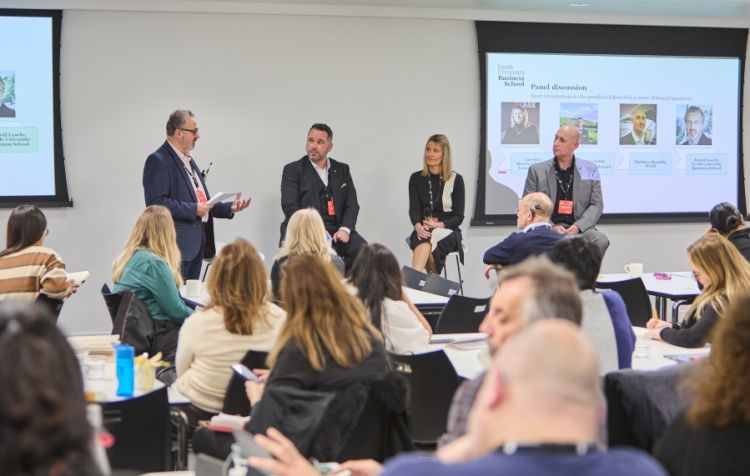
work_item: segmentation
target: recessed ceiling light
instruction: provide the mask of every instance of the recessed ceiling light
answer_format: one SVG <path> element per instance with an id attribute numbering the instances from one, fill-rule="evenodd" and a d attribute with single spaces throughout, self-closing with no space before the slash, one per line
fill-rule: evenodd
<path id="1" fill-rule="evenodd" d="M 572 2 L 574 3 L 569 3 L 569 7 L 577 8 L 588 7 L 591 5 L 589 3 L 579 2 Z"/>

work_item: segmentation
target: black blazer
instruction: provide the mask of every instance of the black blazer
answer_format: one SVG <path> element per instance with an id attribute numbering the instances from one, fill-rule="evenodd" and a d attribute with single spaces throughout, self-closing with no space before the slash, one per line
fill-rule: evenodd
<path id="1" fill-rule="evenodd" d="M 283 170 L 281 185 L 281 206 L 285 216 L 280 228 L 281 240 L 284 239 L 288 222 L 291 216 L 298 210 L 306 208 L 313 208 L 319 211 L 321 190 L 324 186 L 307 155 L 286 165 Z M 359 209 L 356 191 L 349 169 L 348 165 L 329 158 L 328 182 L 334 204 L 338 226 L 348 228 L 354 233 Z"/>

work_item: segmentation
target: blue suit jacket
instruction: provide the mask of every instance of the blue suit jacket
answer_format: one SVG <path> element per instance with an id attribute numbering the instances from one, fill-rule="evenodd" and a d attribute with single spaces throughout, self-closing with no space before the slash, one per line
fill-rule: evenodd
<path id="1" fill-rule="evenodd" d="M 191 179 L 184 167 L 182 161 L 169 143 L 166 141 L 161 147 L 147 157 L 143 173 L 143 185 L 146 205 L 162 205 L 169 209 L 172 215 L 175 225 L 178 246 L 181 252 L 183 261 L 189 261 L 205 251 L 201 248 L 203 229 L 201 218 L 197 216 L 196 212 L 198 200 L 195 194 Z M 211 210 L 207 226 L 213 227 L 213 217 L 232 218 L 231 203 L 227 202 L 215 205 Z M 207 187 L 201 176 L 200 171 L 195 162 L 191 159 L 191 167 L 195 174 L 201 182 L 208 198 L 210 197 Z M 214 243 L 206 243 L 207 248 L 214 249 Z M 211 235 L 209 239 L 213 238 L 213 233 L 207 233 L 207 237 Z"/>
<path id="2" fill-rule="evenodd" d="M 551 249 L 564 235 L 553 230 L 548 226 L 539 226 L 524 232 L 515 232 L 510 235 L 504 240 L 486 251 L 483 260 L 485 264 L 497 264 L 505 266 L 518 263 L 530 256 L 544 253 Z"/>

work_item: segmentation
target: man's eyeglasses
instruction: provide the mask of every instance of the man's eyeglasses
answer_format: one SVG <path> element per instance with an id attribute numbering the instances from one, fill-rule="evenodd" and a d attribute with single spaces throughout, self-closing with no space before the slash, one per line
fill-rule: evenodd
<path id="1" fill-rule="evenodd" d="M 186 132 L 190 132 L 197 135 L 199 131 L 199 128 L 192 129 L 182 128 L 178 128 L 178 129 Z"/>

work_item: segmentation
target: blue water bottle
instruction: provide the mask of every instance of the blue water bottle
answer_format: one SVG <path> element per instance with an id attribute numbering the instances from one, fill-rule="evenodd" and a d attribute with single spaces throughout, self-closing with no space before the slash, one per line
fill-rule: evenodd
<path id="1" fill-rule="evenodd" d="M 131 397 L 134 393 L 134 348 L 126 344 L 122 344 L 115 347 L 116 357 L 116 373 L 118 381 L 116 396 Z"/>

